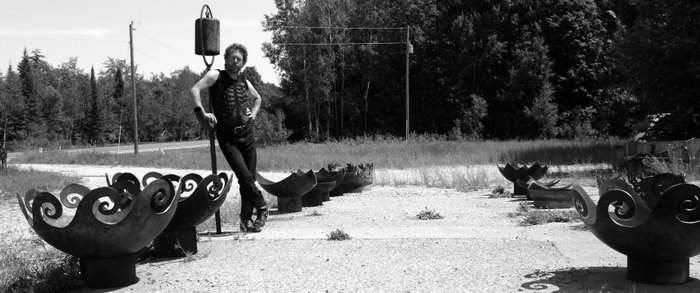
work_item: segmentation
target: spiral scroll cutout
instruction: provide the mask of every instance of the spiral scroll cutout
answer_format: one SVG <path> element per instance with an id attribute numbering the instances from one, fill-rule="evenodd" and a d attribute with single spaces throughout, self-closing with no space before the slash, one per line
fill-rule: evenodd
<path id="1" fill-rule="evenodd" d="M 166 212 L 175 198 L 175 193 L 174 188 L 172 184 L 169 180 L 157 179 L 149 184 L 142 192 L 142 196 L 151 196 L 150 200 L 151 202 L 151 207 L 155 213 L 160 214 Z"/>
<path id="2" fill-rule="evenodd" d="M 596 207 L 590 197 L 581 186 L 573 184 L 572 189 L 574 194 L 572 199 L 577 212 L 581 218 L 584 223 L 588 225 L 592 225 L 596 223 L 597 218 Z"/>
<path id="3" fill-rule="evenodd" d="M 137 185 L 135 186 L 139 186 L 140 183 L 139 180 L 134 174 L 130 173 L 116 173 L 113 177 L 113 183 L 120 182 L 132 182 L 130 183 Z"/>
<path id="4" fill-rule="evenodd" d="M 164 176 L 161 173 L 153 171 L 147 173 L 143 176 L 141 181 L 143 185 L 143 187 L 147 186 L 148 184 L 152 182 L 152 180 L 160 179 L 160 178 Z"/>
<path id="5" fill-rule="evenodd" d="M 635 193 L 631 194 L 623 190 L 613 189 L 602 195 L 598 203 L 599 208 L 607 209 L 610 220 L 621 226 L 628 227 L 635 227 L 641 225 L 647 220 L 651 213 L 651 210 L 647 204 Z M 612 212 L 609 210 L 609 206 L 613 208 Z"/>
<path id="6" fill-rule="evenodd" d="M 221 175 L 224 174 L 225 177 L 225 173 L 220 173 L 218 177 L 213 177 L 213 179 L 210 185 L 209 184 L 207 190 L 210 198 L 213 199 L 219 196 L 219 193 L 223 190 L 225 179 L 222 178 Z"/>
<path id="7" fill-rule="evenodd" d="M 117 192 L 115 196 L 108 196 L 111 201 L 115 204 L 118 209 L 126 209 L 132 202 L 137 195 L 141 192 L 138 181 L 135 182 L 131 180 L 119 180 L 110 187 Z"/>
<path id="8" fill-rule="evenodd" d="M 182 201 L 184 199 L 181 194 L 187 194 L 185 198 L 189 196 L 194 190 L 202 179 L 202 176 L 198 174 L 192 173 L 184 176 L 180 179 L 180 183 L 178 188 L 178 192 L 181 196 L 180 200 Z"/>
<path id="9" fill-rule="evenodd" d="M 44 220 L 48 219 L 52 220 L 56 220 L 60 218 L 63 214 L 63 207 L 58 198 L 47 192 L 39 192 L 32 202 L 32 211 L 34 215 L 40 215 Z"/>
<path id="10" fill-rule="evenodd" d="M 659 199 L 658 208 L 671 209 L 676 219 L 685 224 L 691 224 L 700 223 L 700 187 L 692 184 L 683 183 L 672 186 L 665 191 Z"/>
<path id="11" fill-rule="evenodd" d="M 77 184 L 68 184 L 60 193 L 60 198 L 61 202 L 65 207 L 70 208 L 77 208 L 78 205 L 82 198 L 90 192 L 90 189 L 84 186 Z"/>

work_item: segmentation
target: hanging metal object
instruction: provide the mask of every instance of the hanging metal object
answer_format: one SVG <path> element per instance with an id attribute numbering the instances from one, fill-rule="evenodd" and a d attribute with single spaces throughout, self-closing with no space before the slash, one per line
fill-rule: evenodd
<path id="1" fill-rule="evenodd" d="M 206 67 L 206 71 L 209 71 L 214 61 L 215 56 L 220 54 L 220 28 L 219 21 L 213 17 L 211 10 L 208 5 L 204 4 L 200 13 L 200 18 L 195 21 L 195 54 L 202 55 Z M 215 145 L 215 139 L 216 133 L 214 129 L 211 129 L 209 134 L 210 140 L 210 154 L 211 158 L 212 174 L 217 174 L 216 152 Z M 216 234 L 221 234 L 221 219 L 220 212 L 217 208 L 215 215 Z M 211 62 L 207 61 L 206 56 L 212 56 Z M 210 108 L 213 103 L 210 99 Z"/>
<path id="2" fill-rule="evenodd" d="M 208 5 L 205 4 L 202 8 L 200 15 L 200 18 L 195 21 L 195 54 L 203 56 L 203 58 L 208 70 L 213 63 L 215 56 L 220 54 L 220 27 L 219 20 L 215 19 Z M 208 62 L 205 56 L 212 56 L 212 61 Z"/>

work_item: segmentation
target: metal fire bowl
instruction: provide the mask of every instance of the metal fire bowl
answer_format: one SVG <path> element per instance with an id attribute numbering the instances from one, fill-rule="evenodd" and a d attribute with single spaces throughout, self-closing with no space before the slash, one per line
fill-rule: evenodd
<path id="1" fill-rule="evenodd" d="M 516 178 L 516 185 L 522 188 L 530 190 L 538 189 L 539 190 L 558 190 L 569 189 L 571 188 L 571 184 L 564 186 L 554 186 L 561 181 L 558 179 L 554 179 L 547 182 L 542 182 L 531 178 L 526 182 Z"/>
<path id="2" fill-rule="evenodd" d="M 177 175 L 167 175 L 159 177 L 161 178 L 171 178 L 177 187 L 176 191 L 179 197 L 179 201 L 177 210 L 167 229 L 174 230 L 184 230 L 196 227 L 211 217 L 219 209 L 226 199 L 228 193 L 233 182 L 226 173 L 222 172 L 218 174 L 210 174 L 205 177 L 194 173 L 188 174 L 178 179 Z M 144 178 L 144 185 L 147 180 L 148 173 Z"/>
<path id="3" fill-rule="evenodd" d="M 142 191 L 139 185 L 128 181 L 120 181 L 109 187 L 101 187 L 93 190 L 78 184 L 67 185 L 57 196 L 47 192 L 42 192 L 32 189 L 23 197 L 17 194 L 17 198 L 22 211 L 29 224 L 41 238 L 51 245 L 64 252 L 81 258 L 99 259 L 126 256 L 134 253 L 143 248 L 165 229 L 175 213 L 178 203 L 175 199 L 175 189 L 170 181 L 161 179 L 152 181 Z"/>
<path id="4" fill-rule="evenodd" d="M 579 215 L 588 229 L 605 244 L 628 257 L 628 278 L 637 282 L 660 284 L 674 284 L 683 283 L 688 280 L 689 258 L 700 253 L 700 187 L 692 184 L 682 183 L 675 184 L 662 191 L 655 204 L 651 205 L 636 193 L 610 187 L 620 182 L 608 184 L 609 189 L 603 193 L 596 205 L 580 186 L 573 185 L 575 192 L 573 201 Z"/>
<path id="5" fill-rule="evenodd" d="M 326 177 L 326 181 L 322 181 L 316 176 L 317 172 L 308 171 L 313 173 L 317 181 L 317 184 L 308 192 L 303 196 L 305 196 L 311 194 L 322 194 L 328 192 L 332 189 L 334 188 L 338 185 L 336 181 L 328 181 Z M 298 176 L 303 176 L 309 172 L 305 173 L 303 171 L 299 170 L 298 170 L 294 173 Z M 343 175 L 345 174 L 340 174 Z"/>
<path id="6" fill-rule="evenodd" d="M 503 176 L 508 180 L 514 183 L 519 179 L 525 182 L 529 181 L 531 179 L 538 180 L 544 176 L 548 170 L 548 166 L 543 166 L 536 162 L 531 167 L 524 166 L 520 167 L 516 164 L 505 163 L 504 167 L 497 166 L 498 169 Z"/>
<path id="7" fill-rule="evenodd" d="M 368 163 L 366 164 L 360 164 L 358 165 L 348 164 L 341 169 L 345 169 L 345 175 L 339 187 L 344 192 L 353 193 L 362 192 L 365 187 L 371 185 L 373 182 L 374 176 L 373 167 L 373 163 Z"/>
<path id="8" fill-rule="evenodd" d="M 573 207 L 573 201 L 572 201 L 575 191 L 571 189 L 557 189 L 551 190 L 529 189 L 529 195 L 533 201 L 533 205 L 537 208 L 548 209 L 552 209 L 569 208 Z"/>
<path id="9" fill-rule="evenodd" d="M 319 170 L 319 171 L 314 173 L 316 177 L 318 182 L 331 182 L 331 181 L 335 182 L 335 183 L 330 190 L 333 190 L 341 184 L 346 173 L 344 169 L 341 169 L 337 171 L 333 172 L 328 171 L 325 167 Z"/>
<path id="10" fill-rule="evenodd" d="M 278 182 L 272 182 L 258 173 L 256 173 L 256 179 L 262 188 L 274 196 L 281 197 L 299 197 L 310 191 L 316 186 L 317 182 L 314 172 L 310 171 L 301 176 L 293 173 L 284 179 Z"/>

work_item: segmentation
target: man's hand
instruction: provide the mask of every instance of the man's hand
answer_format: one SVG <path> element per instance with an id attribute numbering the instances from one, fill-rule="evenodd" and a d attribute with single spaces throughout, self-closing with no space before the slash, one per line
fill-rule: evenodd
<path id="1" fill-rule="evenodd" d="M 211 113 L 206 113 L 202 111 L 200 111 L 195 113 L 196 116 L 199 123 L 201 127 L 207 130 L 213 130 L 217 122 L 216 117 Z"/>
<path id="2" fill-rule="evenodd" d="M 256 113 L 254 113 L 248 108 L 246 108 L 246 116 L 251 120 L 255 120 L 256 116 Z"/>

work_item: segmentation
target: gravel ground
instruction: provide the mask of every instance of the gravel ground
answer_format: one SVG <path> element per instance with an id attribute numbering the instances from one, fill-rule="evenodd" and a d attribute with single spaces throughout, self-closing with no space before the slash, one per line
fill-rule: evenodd
<path id="1" fill-rule="evenodd" d="M 117 292 L 440 292 L 700 292 L 700 257 L 692 258 L 690 268 L 691 281 L 683 285 L 657 286 L 634 283 L 626 279 L 626 257 L 609 248 L 578 223 L 562 223 L 523 227 L 509 213 L 515 212 L 521 201 L 510 198 L 487 198 L 488 190 L 465 192 L 439 188 L 374 186 L 368 191 L 333 198 L 322 206 L 305 208 L 302 212 L 289 214 L 272 214 L 262 233 L 246 234 L 235 232 L 232 226 L 224 227 L 225 236 L 215 236 L 205 229 L 200 230 L 199 254 L 177 259 L 149 258 L 136 266 L 139 283 L 126 287 L 107 290 Z M 57 167 L 53 169 L 86 177 L 86 184 L 104 184 L 104 173 L 114 174 L 114 167 Z M 345 241 L 328 241 L 327 234 L 340 228 L 353 238 Z M 427 208 L 444 216 L 437 220 L 417 220 L 416 215 Z M 236 212 L 237 194 L 235 185 L 229 195 L 227 214 Z M 280 173 L 263 173 L 269 179 L 278 180 L 287 175 Z M 11 221 L 24 221 L 17 208 L 12 211 Z M 584 186 L 589 193 L 595 193 L 594 186 Z M 129 172 L 140 173 L 141 169 L 129 168 Z M 176 173 L 185 171 L 169 170 Z"/>

